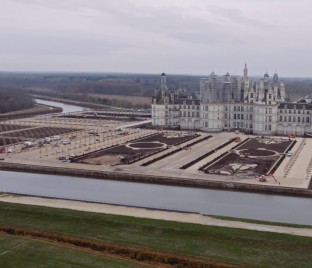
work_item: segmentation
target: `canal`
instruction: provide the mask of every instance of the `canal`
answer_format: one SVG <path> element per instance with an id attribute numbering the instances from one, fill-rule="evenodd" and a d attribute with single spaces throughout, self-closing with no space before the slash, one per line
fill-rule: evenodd
<path id="1" fill-rule="evenodd" d="M 214 215 L 235 217 L 269 221 L 302 224 L 312 225 L 312 214 L 310 211 L 312 203 L 312 199 L 305 198 L 251 193 L 228 191 L 182 187 L 160 185 L 85 178 L 42 174 L 37 174 L 17 172 L 0 171 L 0 191 L 5 192 L 59 198 L 122 205 L 159 209 L 192 212 L 210 215 Z"/>

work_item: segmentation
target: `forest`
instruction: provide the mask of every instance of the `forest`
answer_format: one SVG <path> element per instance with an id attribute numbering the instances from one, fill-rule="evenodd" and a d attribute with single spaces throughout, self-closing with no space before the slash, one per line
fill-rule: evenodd
<path id="1" fill-rule="evenodd" d="M 34 106 L 34 102 L 32 98 L 19 90 L 15 89 L 0 88 L 0 113 L 4 113 L 21 110 L 33 107 Z"/>

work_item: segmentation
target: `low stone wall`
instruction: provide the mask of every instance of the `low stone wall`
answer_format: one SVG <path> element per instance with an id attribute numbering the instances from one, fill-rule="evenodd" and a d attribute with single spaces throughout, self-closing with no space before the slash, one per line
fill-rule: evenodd
<path id="1" fill-rule="evenodd" d="M 0 163 L 0 169 L 4 170 L 29 172 L 50 174 L 83 177 L 124 181 L 146 183 L 159 184 L 177 186 L 202 188 L 248 192 L 255 192 L 259 193 L 285 195 L 307 197 L 312 198 L 312 190 L 298 188 L 275 186 L 231 182 L 211 181 L 199 179 L 187 179 L 183 178 L 159 176 L 138 174 L 133 174 L 124 172 L 108 171 L 99 171 L 82 169 L 55 167 L 31 165 L 1 162 Z"/>

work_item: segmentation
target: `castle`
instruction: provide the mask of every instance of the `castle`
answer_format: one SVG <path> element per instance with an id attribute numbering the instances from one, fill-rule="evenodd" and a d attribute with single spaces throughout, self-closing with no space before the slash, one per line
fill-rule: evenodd
<path id="1" fill-rule="evenodd" d="M 242 76 L 231 76 L 228 72 L 223 76 L 218 76 L 213 72 L 206 78 L 200 79 L 200 94 L 190 93 L 185 90 L 180 89 L 176 90 L 168 90 L 166 83 L 166 73 L 161 73 L 161 79 L 160 88 L 156 89 L 152 101 L 152 125 L 157 126 L 164 126 L 189 130 L 200 130 L 210 132 L 215 132 L 235 130 L 239 130 L 246 133 L 261 135 L 280 135 L 295 134 L 299 136 L 310 135 L 312 131 L 311 120 L 312 108 L 312 104 L 296 103 L 289 103 L 285 102 L 286 91 L 284 83 L 279 80 L 277 72 L 274 74 L 272 82 L 267 72 L 259 81 L 253 81 L 249 79 L 247 66 L 246 64 Z"/>

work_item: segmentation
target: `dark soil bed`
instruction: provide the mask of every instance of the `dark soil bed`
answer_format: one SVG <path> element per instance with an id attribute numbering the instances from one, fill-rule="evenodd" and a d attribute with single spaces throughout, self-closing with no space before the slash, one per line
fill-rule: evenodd
<path id="1" fill-rule="evenodd" d="M 142 159 L 152 154 L 157 153 L 161 150 L 164 150 L 162 144 L 165 144 L 169 146 L 173 145 L 177 145 L 179 144 L 198 137 L 198 135 L 188 135 L 182 136 L 184 135 L 169 136 L 165 133 L 161 133 L 154 135 L 143 138 L 137 141 L 133 141 L 135 146 L 131 145 L 132 149 L 124 144 L 120 145 L 110 148 L 101 150 L 97 152 L 93 152 L 85 155 L 84 156 L 80 156 L 73 160 L 73 162 L 83 162 L 88 159 L 93 158 L 100 157 L 108 154 L 113 155 L 118 155 L 122 156 L 121 163 L 131 163 L 137 160 Z"/>
<path id="2" fill-rule="evenodd" d="M 163 148 L 164 143 L 152 142 L 138 142 L 136 143 L 132 143 L 128 145 L 129 147 L 134 148 L 139 148 L 137 149 L 143 148 L 141 149 L 146 148 Z"/>
<path id="3" fill-rule="evenodd" d="M 17 130 L 22 129 L 33 127 L 31 126 L 20 125 L 4 124 L 0 124 L 0 132 L 5 132 Z"/>

